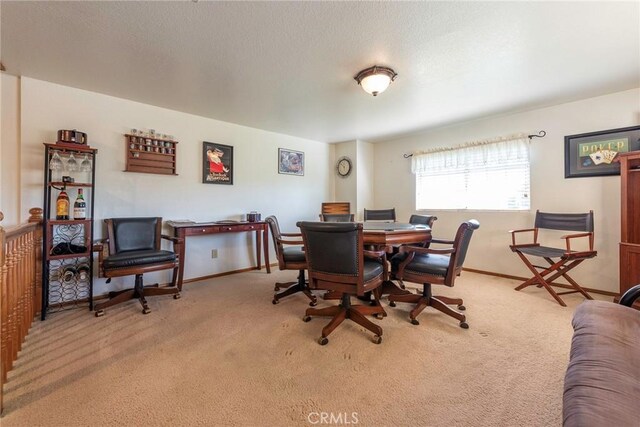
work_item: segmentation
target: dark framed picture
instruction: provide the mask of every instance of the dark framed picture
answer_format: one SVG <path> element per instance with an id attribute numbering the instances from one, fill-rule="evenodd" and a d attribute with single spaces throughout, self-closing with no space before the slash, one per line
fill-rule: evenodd
<path id="1" fill-rule="evenodd" d="M 280 148 L 278 150 L 278 173 L 283 174 L 295 175 L 302 176 L 304 175 L 304 154 L 303 152 Z"/>
<path id="2" fill-rule="evenodd" d="M 203 183 L 233 185 L 233 147 L 231 146 L 207 142 L 203 142 Z"/>
<path id="3" fill-rule="evenodd" d="M 640 150 L 640 126 L 629 127 L 595 132 L 565 136 L 565 178 L 587 177 L 613 175 L 620 175 L 620 168 L 617 158 L 618 153 Z"/>

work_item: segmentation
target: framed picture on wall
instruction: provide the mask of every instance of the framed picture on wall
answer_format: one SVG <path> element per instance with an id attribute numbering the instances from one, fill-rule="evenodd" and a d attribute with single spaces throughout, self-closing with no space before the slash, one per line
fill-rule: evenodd
<path id="1" fill-rule="evenodd" d="M 620 175 L 620 168 L 617 158 L 618 153 L 640 150 L 640 126 L 629 127 L 595 132 L 565 136 L 565 178 L 587 177 L 613 175 Z"/>
<path id="2" fill-rule="evenodd" d="M 203 170 L 202 174 L 203 178 L 203 183 L 233 185 L 233 147 L 231 146 L 208 142 L 203 142 Z"/>
<path id="3" fill-rule="evenodd" d="M 302 176 L 304 175 L 304 154 L 303 152 L 280 148 L 278 150 L 278 173 L 283 174 L 295 175 Z"/>

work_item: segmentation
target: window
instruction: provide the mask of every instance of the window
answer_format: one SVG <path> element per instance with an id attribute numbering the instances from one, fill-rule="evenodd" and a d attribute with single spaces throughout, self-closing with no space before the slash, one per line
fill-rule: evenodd
<path id="1" fill-rule="evenodd" d="M 412 170 L 416 176 L 416 210 L 456 209 L 493 210 L 528 210 L 530 206 L 530 181 L 529 148 L 528 140 L 524 137 L 437 151 L 414 155 L 412 159 Z"/>

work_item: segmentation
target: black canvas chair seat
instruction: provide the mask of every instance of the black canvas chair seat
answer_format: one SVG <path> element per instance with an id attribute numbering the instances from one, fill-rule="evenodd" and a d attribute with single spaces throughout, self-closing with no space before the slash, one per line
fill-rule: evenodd
<path id="1" fill-rule="evenodd" d="M 283 251 L 283 257 L 286 262 L 299 262 L 304 263 L 306 260 L 304 251 L 302 246 L 294 246 L 292 247 L 284 247 L 282 253 Z"/>
<path id="2" fill-rule="evenodd" d="M 562 258 L 567 252 L 563 249 L 556 248 L 544 246 L 532 246 L 530 247 L 523 247 L 519 249 L 519 252 L 529 255 L 539 257 L 558 258 Z"/>
<path id="3" fill-rule="evenodd" d="M 140 251 L 132 251 L 122 252 L 106 257 L 103 261 L 103 266 L 108 269 L 129 267 L 166 262 L 174 262 L 176 259 L 176 254 L 172 252 L 164 250 L 144 250 Z"/>
<path id="4" fill-rule="evenodd" d="M 529 270 L 533 273 L 533 277 L 516 287 L 518 291 L 532 285 L 545 288 L 561 306 L 567 306 L 559 295 L 578 292 L 588 299 L 593 299 L 584 289 L 569 276 L 568 272 L 587 259 L 595 257 L 597 253 L 594 249 L 594 226 L 593 211 L 586 213 L 548 213 L 537 211 L 534 228 L 517 230 L 511 230 L 512 242 L 510 249 L 520 257 Z M 538 234 L 540 229 L 562 230 L 576 232 L 562 237 L 565 241 L 565 248 L 559 248 L 543 246 L 538 243 Z M 571 239 L 588 237 L 589 250 L 577 251 L 571 249 Z M 557 292 L 551 287 L 556 284 L 552 282 L 559 277 L 564 277 L 573 290 L 566 292 Z M 516 244 L 516 233 L 533 233 L 533 242 Z M 545 267 L 534 265 L 526 256 L 542 258 L 550 265 Z"/>

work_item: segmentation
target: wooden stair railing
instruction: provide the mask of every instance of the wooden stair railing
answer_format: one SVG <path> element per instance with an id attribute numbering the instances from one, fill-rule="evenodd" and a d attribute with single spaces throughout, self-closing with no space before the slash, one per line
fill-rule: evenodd
<path id="1" fill-rule="evenodd" d="M 29 222 L 5 229 L 0 225 L 0 360 L 0 413 L 3 408 L 2 390 L 7 378 L 7 374 L 11 370 L 30 328 L 33 319 L 40 311 L 42 304 L 42 262 L 42 228 L 43 212 L 41 208 L 31 208 Z M 0 222 L 4 217 L 0 211 Z"/>

